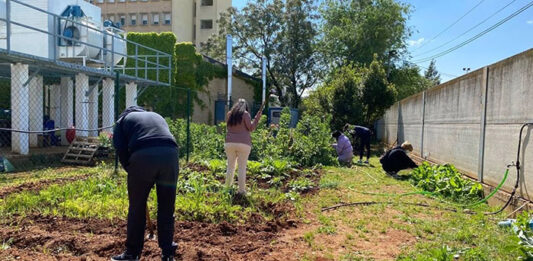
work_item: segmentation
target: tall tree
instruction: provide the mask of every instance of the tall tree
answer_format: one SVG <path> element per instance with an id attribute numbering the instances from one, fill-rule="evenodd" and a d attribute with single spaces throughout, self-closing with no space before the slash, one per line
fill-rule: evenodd
<path id="1" fill-rule="evenodd" d="M 362 101 L 364 108 L 364 122 L 369 125 L 376 121 L 384 114 L 386 109 L 392 105 L 396 101 L 397 92 L 393 84 L 388 82 L 386 73 L 383 64 L 378 59 L 377 55 L 374 55 L 374 60 L 370 63 L 365 80 L 362 95 Z"/>
<path id="2" fill-rule="evenodd" d="M 386 109 L 394 103 L 396 99 L 396 90 L 394 86 L 387 81 L 386 74 L 384 67 L 377 57 L 366 67 L 360 65 L 348 64 L 341 67 L 334 72 L 328 82 L 322 85 L 309 96 L 304 102 L 306 110 L 312 110 L 332 114 L 332 120 L 331 124 L 333 129 L 339 129 L 346 123 L 364 125 L 371 125 L 382 116 Z"/>
<path id="3" fill-rule="evenodd" d="M 376 53 L 379 60 L 383 61 L 387 67 L 400 58 L 406 51 L 406 40 L 410 35 L 410 31 L 406 23 L 410 10 L 409 5 L 392 0 L 326 0 L 320 10 L 323 20 L 321 31 L 322 35 L 321 48 L 331 65 L 337 65 L 347 63 L 361 63 L 368 66 L 372 61 Z"/>
<path id="4" fill-rule="evenodd" d="M 259 0 L 250 2 L 241 10 L 232 8 L 218 20 L 221 30 L 218 35 L 215 35 L 202 45 L 202 50 L 210 56 L 220 59 L 225 58 L 225 34 L 232 34 L 234 41 L 233 51 L 236 67 L 259 75 L 261 68 L 261 57 L 265 56 L 267 60 L 267 73 L 270 84 L 280 99 L 281 104 L 285 106 L 298 107 L 301 101 L 301 97 L 304 91 L 315 85 L 321 76 L 322 71 L 319 54 L 316 50 L 318 32 L 315 28 L 316 15 L 313 10 L 316 10 L 314 0 Z"/>
<path id="5" fill-rule="evenodd" d="M 441 80 L 440 79 L 440 75 L 437 70 L 436 67 L 436 62 L 433 58 L 433 60 L 431 60 L 430 64 L 425 73 L 425 78 L 430 81 L 432 86 L 439 85 Z"/>
<path id="6" fill-rule="evenodd" d="M 339 130 L 347 123 L 356 124 L 362 124 L 364 117 L 364 111 L 362 99 L 362 92 L 364 84 L 364 71 L 360 67 L 349 65 L 347 65 L 342 67 L 334 74 L 335 76 L 330 84 L 333 91 L 331 106 L 332 121 L 331 124 L 332 129 Z"/>
<path id="7" fill-rule="evenodd" d="M 419 67 L 415 65 L 408 63 L 404 63 L 391 69 L 390 68 L 389 78 L 388 76 L 389 82 L 394 83 L 396 89 L 398 94 L 397 100 L 401 100 L 407 97 L 423 91 L 432 86 L 432 83 L 422 75 Z"/>

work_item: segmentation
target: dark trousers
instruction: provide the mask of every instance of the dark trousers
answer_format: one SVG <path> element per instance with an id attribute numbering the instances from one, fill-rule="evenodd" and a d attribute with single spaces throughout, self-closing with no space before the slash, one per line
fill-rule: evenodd
<path id="1" fill-rule="evenodd" d="M 366 152 L 367 161 L 370 157 L 370 137 L 364 137 L 360 139 L 359 150 L 360 161 L 361 160 L 362 160 L 365 148 L 367 153 Z"/>
<path id="2" fill-rule="evenodd" d="M 143 249 L 146 220 L 146 204 L 151 188 L 156 184 L 157 200 L 157 225 L 159 246 L 162 250 L 162 255 L 174 255 L 174 249 L 172 245 L 174 229 L 174 216 L 177 178 L 179 169 L 178 162 L 178 149 L 171 147 L 154 147 L 144 149 L 134 152 L 131 156 L 126 170 L 128 173 L 128 191 L 129 205 L 126 246 L 128 254 L 140 255 Z"/>

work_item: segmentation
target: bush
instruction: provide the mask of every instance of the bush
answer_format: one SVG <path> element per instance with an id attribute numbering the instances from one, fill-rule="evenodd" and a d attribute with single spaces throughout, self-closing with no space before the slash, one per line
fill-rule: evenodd
<path id="1" fill-rule="evenodd" d="M 331 136 L 328 124 L 331 118 L 327 117 L 321 118 L 317 116 L 303 115 L 303 116 L 295 129 L 289 128 L 290 118 L 290 111 L 287 107 L 282 113 L 279 126 L 266 127 L 266 116 L 262 116 L 260 122 L 256 131 L 252 132 L 252 150 L 249 159 L 257 161 L 270 160 L 286 160 L 290 162 L 296 162 L 305 167 L 319 164 L 326 165 L 330 165 L 335 164 L 334 151 L 330 144 L 331 142 Z M 213 126 L 191 123 L 190 130 L 191 147 L 189 151 L 194 158 L 205 160 L 214 159 L 225 159 L 224 144 L 225 140 L 226 128 L 225 124 L 221 124 L 217 126 Z M 186 121 L 182 119 L 168 120 L 169 127 L 178 142 L 181 151 L 180 156 L 186 155 L 187 134 L 186 129 Z"/>
<path id="2" fill-rule="evenodd" d="M 458 172 L 454 166 L 449 164 L 443 165 L 436 165 L 432 166 L 425 162 L 417 168 L 413 170 L 410 179 L 414 185 L 426 191 L 434 192 L 439 195 L 452 198 L 453 200 L 460 201 L 479 199 L 482 195 L 482 187 L 480 184 L 467 179 L 463 178 L 461 173 Z"/>

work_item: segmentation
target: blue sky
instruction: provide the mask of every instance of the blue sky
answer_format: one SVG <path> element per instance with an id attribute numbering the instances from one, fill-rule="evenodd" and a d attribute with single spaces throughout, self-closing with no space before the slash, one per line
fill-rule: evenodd
<path id="1" fill-rule="evenodd" d="M 411 5 L 413 9 L 408 25 L 413 29 L 413 35 L 409 38 L 410 50 L 413 57 L 411 61 L 428 57 L 457 45 L 491 26 L 530 2 L 529 0 L 493 0 L 402 0 Z M 450 53 L 436 59 L 437 68 L 441 74 L 441 78 L 444 82 L 464 73 L 463 68 L 468 67 L 474 70 L 493 63 L 526 50 L 533 47 L 533 6 L 502 25 L 469 44 Z M 501 8 L 512 2 L 509 6 L 470 32 L 445 46 L 433 51 L 429 51 L 455 38 L 475 25 L 484 20 Z M 479 5 L 452 27 L 433 40 L 435 36 L 453 23 L 476 5 Z M 233 0 L 233 5 L 238 8 L 244 6 L 248 0 Z M 420 66 L 427 67 L 430 62 L 422 62 Z"/>

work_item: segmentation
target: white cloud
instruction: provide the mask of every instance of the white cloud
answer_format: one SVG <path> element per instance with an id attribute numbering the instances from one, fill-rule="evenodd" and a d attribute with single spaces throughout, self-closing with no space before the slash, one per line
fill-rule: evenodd
<path id="1" fill-rule="evenodd" d="M 422 44 L 424 42 L 425 38 L 420 38 L 417 40 L 408 40 L 408 45 L 411 46 L 416 46 Z"/>
<path id="2" fill-rule="evenodd" d="M 533 20 L 529 20 L 525 23 L 529 24 L 533 24 Z"/>

